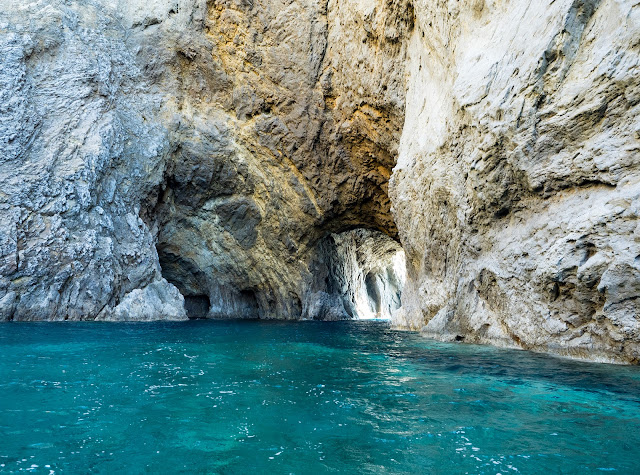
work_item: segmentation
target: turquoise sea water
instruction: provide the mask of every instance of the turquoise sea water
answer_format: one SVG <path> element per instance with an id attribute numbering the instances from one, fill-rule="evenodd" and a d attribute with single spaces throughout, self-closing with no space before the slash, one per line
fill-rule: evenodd
<path id="1" fill-rule="evenodd" d="M 300 323 L 195 321 L 182 323 L 125 324 L 0 324 L 0 471 L 45 473 L 219 473 L 223 474 L 420 473 L 640 473 L 640 368 L 581 363 L 523 352 L 432 342 L 414 334 L 391 331 L 386 323 Z"/>

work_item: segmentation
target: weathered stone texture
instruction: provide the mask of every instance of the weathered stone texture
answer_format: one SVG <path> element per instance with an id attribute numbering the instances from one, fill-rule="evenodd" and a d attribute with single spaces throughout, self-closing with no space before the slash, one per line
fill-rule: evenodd
<path id="1" fill-rule="evenodd" d="M 181 297 L 174 292 L 160 274 L 153 237 L 139 215 L 141 203 L 162 178 L 170 143 L 165 129 L 150 119 L 160 113 L 159 98 L 149 92 L 149 86 L 136 61 L 135 52 L 125 41 L 127 32 L 118 19 L 90 1 L 81 7 L 60 2 L 5 2 L 0 11 L 0 170 L 0 315 L 5 319 L 20 320 L 114 318 L 113 308 L 123 308 L 131 291 L 146 292 L 152 285 L 164 306 L 173 308 L 166 318 L 185 318 Z"/>
<path id="2" fill-rule="evenodd" d="M 210 300 L 210 317 L 300 318 L 314 278 L 309 269 L 326 234 L 362 226 L 396 234 L 386 187 L 396 156 L 404 114 L 403 45 L 398 36 L 409 26 L 404 19 L 396 21 L 393 1 L 378 10 L 349 1 L 324 2 L 159 0 L 151 1 L 3 2 L 0 23 L 3 59 L 0 73 L 2 162 L 0 168 L 0 315 L 4 319 L 135 319 L 186 318 L 182 297 L 174 291 L 173 283 L 190 302 Z M 344 53 L 361 68 L 353 79 L 350 64 L 343 64 Z M 386 95 L 375 92 L 384 86 Z"/>
<path id="3" fill-rule="evenodd" d="M 613 0 L 570 0 L 550 2 L 494 1 L 435 2 L 415 0 L 416 27 L 409 42 L 407 111 L 398 164 L 392 179 L 391 192 L 397 223 L 407 256 L 409 280 L 403 296 L 404 316 L 396 323 L 441 338 L 512 346 L 598 360 L 638 361 L 640 357 L 640 244 L 638 230 L 640 203 L 639 118 L 640 88 L 640 11 L 634 2 Z"/>

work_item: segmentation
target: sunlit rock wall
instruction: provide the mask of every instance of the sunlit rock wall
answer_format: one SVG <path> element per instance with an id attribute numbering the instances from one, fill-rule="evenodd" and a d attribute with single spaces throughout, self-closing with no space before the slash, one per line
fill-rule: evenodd
<path id="1" fill-rule="evenodd" d="M 639 362 L 640 354 L 640 84 L 640 9 L 636 2 L 619 0 L 503 1 L 414 1 L 416 21 L 409 43 L 407 111 L 398 164 L 392 178 L 391 194 L 397 224 L 407 256 L 408 283 L 403 296 L 404 311 L 397 321 L 397 325 L 423 331 L 429 336 L 526 348 L 592 359 Z"/>
<path id="2" fill-rule="evenodd" d="M 402 291 L 406 278 L 405 254 L 398 242 L 381 232 L 364 229 L 358 229 L 328 236 L 319 246 L 321 250 L 312 270 L 315 279 L 310 286 L 315 292 L 308 305 L 304 310 L 303 317 L 327 320 L 360 319 L 391 319 L 394 313 L 398 311 L 402 304 Z"/>
<path id="3" fill-rule="evenodd" d="M 178 40 L 176 49 L 163 66 L 171 70 L 162 89 L 178 91 L 180 124 L 175 139 L 177 148 L 166 173 L 167 178 L 150 213 L 158 223 L 158 247 L 164 275 L 187 296 L 208 295 L 211 305 L 209 316 L 217 318 L 248 316 L 267 318 L 298 318 L 311 307 L 316 279 L 309 267 L 320 251 L 318 245 L 329 233 L 359 226 L 375 228 L 395 236 L 396 229 L 391 216 L 387 186 L 396 155 L 404 116 L 403 45 L 397 36 L 411 25 L 394 17 L 396 34 L 387 33 L 393 6 L 376 9 L 351 2 L 282 2 L 270 0 L 250 3 L 217 1 L 209 2 L 202 28 Z"/>

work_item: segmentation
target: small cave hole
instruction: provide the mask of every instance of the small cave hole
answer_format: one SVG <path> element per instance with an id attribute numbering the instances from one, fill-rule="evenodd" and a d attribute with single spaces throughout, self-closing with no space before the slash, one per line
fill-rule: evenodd
<path id="1" fill-rule="evenodd" d="M 587 242 L 578 247 L 583 248 L 584 252 L 583 259 L 582 257 L 581 265 L 585 263 L 592 257 L 596 254 L 597 250 L 596 246 L 593 243 Z"/>
<path id="2" fill-rule="evenodd" d="M 377 283 L 376 274 L 368 273 L 365 279 L 365 287 L 367 294 L 369 298 L 369 305 L 372 310 L 375 314 L 380 314 L 381 304 L 381 299 L 378 282 Z"/>
<path id="3" fill-rule="evenodd" d="M 190 319 L 203 319 L 207 318 L 210 308 L 210 298 L 206 295 L 196 295 L 192 296 L 184 296 L 185 308 L 187 315 Z"/>
<path id="4" fill-rule="evenodd" d="M 559 298 L 560 294 L 560 286 L 558 282 L 554 282 L 551 289 L 551 299 L 552 301 L 556 301 Z"/>
<path id="5" fill-rule="evenodd" d="M 238 315 L 245 319 L 256 319 L 260 317 L 260 308 L 256 294 L 253 290 L 245 289 L 240 292 L 239 305 Z"/>
<path id="6" fill-rule="evenodd" d="M 503 218 L 510 214 L 510 209 L 507 207 L 502 207 L 495 213 L 495 217 L 498 218 Z"/>

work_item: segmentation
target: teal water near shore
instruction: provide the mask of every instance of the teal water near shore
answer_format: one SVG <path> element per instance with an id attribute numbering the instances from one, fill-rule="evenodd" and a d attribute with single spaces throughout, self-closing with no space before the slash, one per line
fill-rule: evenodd
<path id="1" fill-rule="evenodd" d="M 640 473 L 640 368 L 584 363 L 517 351 L 431 341 L 414 334 L 393 331 L 383 322 L 298 323 L 193 321 L 182 323 L 120 324 L 74 323 L 0 324 L 0 473 L 209 473 L 236 474 L 405 473 Z"/>

